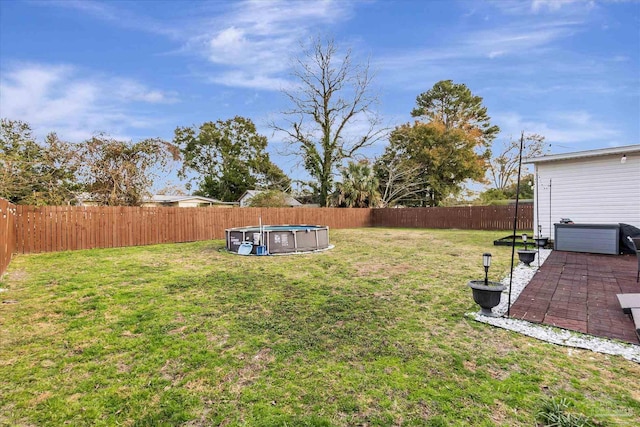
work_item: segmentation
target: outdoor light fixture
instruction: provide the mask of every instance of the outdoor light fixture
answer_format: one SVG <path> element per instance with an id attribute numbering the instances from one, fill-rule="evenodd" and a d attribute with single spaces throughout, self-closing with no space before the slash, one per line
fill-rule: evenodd
<path id="1" fill-rule="evenodd" d="M 495 317 L 501 316 L 493 313 L 492 309 L 500 304 L 502 292 L 507 288 L 499 282 L 492 282 L 488 281 L 488 271 L 491 264 L 491 253 L 483 253 L 483 264 L 485 271 L 485 276 L 484 280 L 473 280 L 469 281 L 468 286 L 472 289 L 474 301 L 481 307 L 480 315 Z"/>
<path id="2" fill-rule="evenodd" d="M 627 155 L 623 155 L 620 161 L 622 163 L 620 164 L 625 164 L 627 159 L 626 156 Z"/>
<path id="3" fill-rule="evenodd" d="M 492 257 L 491 253 L 484 253 L 483 256 L 483 264 L 485 271 L 485 279 L 484 283 L 486 287 L 488 284 L 488 271 L 491 264 L 491 257 Z"/>
<path id="4" fill-rule="evenodd" d="M 528 235 L 525 233 L 521 235 L 522 241 L 524 244 L 524 250 L 517 250 L 518 254 L 519 260 L 523 262 L 525 265 L 529 266 L 532 261 L 534 260 L 537 253 L 535 250 L 527 250 Z"/>

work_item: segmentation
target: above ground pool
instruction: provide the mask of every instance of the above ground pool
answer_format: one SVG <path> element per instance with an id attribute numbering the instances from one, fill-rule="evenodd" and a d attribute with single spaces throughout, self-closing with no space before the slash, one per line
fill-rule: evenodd
<path id="1" fill-rule="evenodd" d="M 328 226 L 312 225 L 267 225 L 262 227 L 262 232 L 259 226 L 242 227 L 226 229 L 226 246 L 229 251 L 236 253 L 248 252 L 261 255 L 272 254 L 301 253 L 312 252 L 330 248 L 329 241 L 329 231 Z"/>

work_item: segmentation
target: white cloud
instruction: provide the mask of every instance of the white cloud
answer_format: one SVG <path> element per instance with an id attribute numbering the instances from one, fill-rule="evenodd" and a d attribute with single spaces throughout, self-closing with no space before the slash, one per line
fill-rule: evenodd
<path id="1" fill-rule="evenodd" d="M 237 3 L 231 9 L 200 26 L 209 30 L 190 35 L 183 49 L 201 55 L 219 68 L 209 73 L 209 80 L 223 85 L 268 90 L 279 90 L 288 85 L 284 75 L 289 68 L 292 55 L 300 48 L 299 44 L 319 30 L 344 19 L 348 16 L 352 7 L 352 3 L 330 0 L 308 1 L 294 3 L 281 0 L 261 1 L 254 0 Z"/>
<path id="2" fill-rule="evenodd" d="M 106 22 L 112 23 L 124 28 L 142 31 L 176 38 L 180 37 L 182 30 L 180 26 L 170 26 L 152 19 L 146 16 L 135 14 L 123 8 L 113 6 L 118 2 L 101 2 L 89 0 L 30 0 L 31 4 L 47 7 L 56 7 L 75 10 Z"/>
<path id="3" fill-rule="evenodd" d="M 582 11 L 589 10 L 595 7 L 596 2 L 591 0 L 532 0 L 528 1 L 520 0 L 490 0 L 489 3 L 493 8 L 510 15 L 555 14 L 575 13 L 577 11 Z"/>
<path id="4" fill-rule="evenodd" d="M 174 103 L 178 101 L 176 94 L 153 89 L 151 89 L 136 81 L 124 78 L 115 78 L 113 79 L 108 79 L 96 84 L 102 85 L 106 89 L 113 90 L 113 95 L 123 101 L 141 102 L 155 104 Z"/>
<path id="5" fill-rule="evenodd" d="M 574 28 L 575 22 L 568 22 L 564 21 L 533 26 L 526 29 L 515 27 L 510 27 L 487 30 L 472 33 L 462 44 L 463 49 L 462 52 L 468 55 L 474 53 L 478 56 L 484 56 L 489 57 L 496 52 L 505 55 L 509 54 L 516 55 L 530 54 L 532 49 L 544 48 L 561 39 L 570 36 L 574 33 Z"/>
<path id="6" fill-rule="evenodd" d="M 121 27 L 165 36 L 179 43 L 181 47 L 171 53 L 192 54 L 204 59 L 213 66 L 205 71 L 197 71 L 195 75 L 206 74 L 205 80 L 232 87 L 237 87 L 270 90 L 280 90 L 286 79 L 290 59 L 299 49 L 299 43 L 318 33 L 324 33 L 331 26 L 348 18 L 357 3 L 338 0 L 307 0 L 294 2 L 285 0 L 248 0 L 224 3 L 198 3 L 196 15 L 190 12 L 176 17 L 170 21 L 161 22 L 133 12 L 123 3 L 103 3 L 87 0 L 51 0 L 34 2 L 40 5 L 72 9 Z"/>
<path id="7" fill-rule="evenodd" d="M 52 65 L 29 63 L 22 63 L 2 70 L 2 77 L 0 81 L 0 116 L 25 121 L 31 124 L 35 132 L 41 135 L 55 130 L 61 137 L 75 141 L 84 139 L 96 132 L 104 131 L 114 135 L 132 128 L 147 128 L 155 124 L 158 119 L 152 120 L 146 118 L 139 108 L 134 110 L 132 105 L 168 103 L 177 101 L 175 96 L 155 89 L 151 89 L 140 83 L 130 79 L 89 75 L 76 68 L 66 65 Z"/>
<path id="8" fill-rule="evenodd" d="M 583 144 L 595 142 L 602 144 L 608 144 L 619 139 L 622 135 L 620 131 L 616 129 L 610 124 L 602 121 L 585 111 L 547 111 L 540 117 L 524 117 L 520 114 L 511 112 L 494 114 L 493 121 L 501 127 L 501 135 L 518 136 L 522 130 L 526 133 L 535 133 L 545 136 L 547 142 L 553 144 Z"/>
<path id="9" fill-rule="evenodd" d="M 561 39 L 569 37 L 576 32 L 579 22 L 569 21 L 559 21 L 541 24 L 531 25 L 525 28 L 519 25 L 512 25 L 484 30 L 471 31 L 460 36 L 445 46 L 415 50 L 409 50 L 378 59 L 375 64 L 382 68 L 395 68 L 404 69 L 414 67 L 424 68 L 425 63 L 450 63 L 456 60 L 465 60 L 492 59 L 507 56 L 516 56 L 529 58 L 537 51 L 544 51 Z"/>
<path id="10" fill-rule="evenodd" d="M 231 87 L 235 87 L 255 89 L 268 89 L 275 90 L 288 89 L 292 87 L 292 83 L 284 78 L 272 77 L 266 75 L 250 73 L 242 70 L 234 70 L 232 71 L 224 72 L 210 76 L 208 79 L 209 82 Z"/>
<path id="11" fill-rule="evenodd" d="M 558 11 L 564 7 L 571 5 L 576 5 L 576 4 L 590 8 L 595 5 L 595 1 L 579 0 L 532 0 L 531 5 L 531 10 L 534 12 L 539 12 L 544 10 L 552 12 Z"/>

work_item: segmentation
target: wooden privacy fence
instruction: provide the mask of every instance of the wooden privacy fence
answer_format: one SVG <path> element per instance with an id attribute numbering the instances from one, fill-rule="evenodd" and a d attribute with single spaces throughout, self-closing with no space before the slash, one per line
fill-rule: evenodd
<path id="1" fill-rule="evenodd" d="M 50 207 L 17 206 L 15 228 L 17 252 L 30 253 L 99 248 L 119 247 L 216 239 L 223 239 L 225 228 L 253 225 L 257 225 L 261 215 L 263 224 L 318 224 L 327 225 L 331 228 L 354 228 L 371 226 L 370 209 L 306 208 L 181 208 L 164 207 L 152 208 L 130 207 Z"/>
<path id="2" fill-rule="evenodd" d="M 492 230 L 508 230 L 513 228 L 513 220 L 515 213 L 515 206 L 485 206 L 417 208 L 389 209 L 374 209 L 372 213 L 372 222 L 374 226 L 387 227 L 428 228 L 461 229 Z M 533 230 L 533 205 L 520 205 L 518 209 L 518 215 L 517 230 Z"/>
<path id="3" fill-rule="evenodd" d="M 0 276 L 3 274 L 10 262 L 12 254 L 16 251 L 15 218 L 16 207 L 5 199 L 0 199 Z"/>
<path id="4" fill-rule="evenodd" d="M 171 243 L 224 238 L 224 229 L 258 224 L 258 218 L 262 217 L 263 224 L 323 224 L 335 229 L 377 226 L 385 227 L 479 229 L 488 230 L 510 230 L 513 226 L 514 206 L 378 209 L 310 208 L 177 208 L 161 207 L 151 208 L 129 207 L 53 207 L 15 206 L 0 198 L 0 275 L 9 263 L 12 252 L 30 253 Z M 533 226 L 533 207 L 529 205 L 519 206 L 518 230 L 531 230 Z"/>

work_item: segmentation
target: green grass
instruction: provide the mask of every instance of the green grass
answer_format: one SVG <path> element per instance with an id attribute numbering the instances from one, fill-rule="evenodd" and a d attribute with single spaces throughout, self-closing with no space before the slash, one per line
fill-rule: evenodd
<path id="1" fill-rule="evenodd" d="M 162 426 L 248 425 L 253 426 L 458 426 L 532 426 L 550 399 L 566 399 L 573 411 L 601 425 L 640 425 L 640 365 L 615 357 L 555 346 L 470 320 L 464 313 L 477 310 L 465 282 L 482 277 L 481 254 L 486 251 L 494 253 L 490 277 L 496 280 L 507 274 L 511 248 L 491 246 L 493 240 L 509 232 L 380 229 L 331 230 L 333 250 L 319 254 L 284 257 L 242 257 L 224 252 L 222 241 L 17 256 L 0 286 L 9 289 L 0 299 L 17 301 L 0 307 L 0 424 L 32 426 L 88 425 Z"/>

